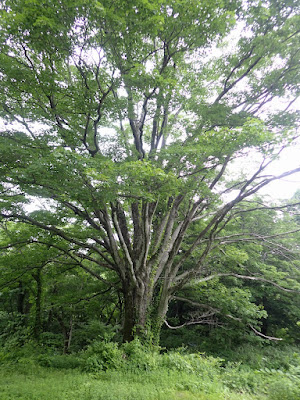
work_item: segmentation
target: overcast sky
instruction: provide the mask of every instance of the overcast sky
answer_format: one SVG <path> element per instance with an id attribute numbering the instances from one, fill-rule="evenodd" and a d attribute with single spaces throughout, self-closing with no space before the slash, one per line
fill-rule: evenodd
<path id="1" fill-rule="evenodd" d="M 275 199 L 290 199 L 294 194 L 298 190 L 300 190 L 300 173 L 296 173 L 286 178 L 273 182 L 263 189 L 262 189 L 260 193 L 269 195 Z M 281 156 L 280 160 L 274 162 L 270 170 L 274 174 L 278 175 L 283 172 L 299 167 L 300 163 L 300 142 L 297 145 L 285 150 Z"/>

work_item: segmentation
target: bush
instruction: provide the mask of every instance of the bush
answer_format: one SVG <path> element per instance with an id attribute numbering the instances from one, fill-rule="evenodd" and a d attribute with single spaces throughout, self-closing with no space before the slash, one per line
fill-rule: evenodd
<path id="1" fill-rule="evenodd" d="M 29 342 L 21 346 L 16 346 L 15 348 L 11 347 L 11 342 L 6 348 L 6 345 L 0 353 L 0 363 L 3 362 L 18 363 L 29 364 L 33 362 L 40 355 L 43 350 L 34 342 Z"/>
<path id="2" fill-rule="evenodd" d="M 265 384 L 267 388 L 268 399 L 273 400 L 294 400 L 300 398 L 300 366 L 295 366 L 291 365 L 288 371 L 271 369 L 265 368 L 259 371 L 259 373 L 263 378 Z"/>
<path id="3" fill-rule="evenodd" d="M 194 371 L 193 367 L 189 362 L 186 357 L 179 353 L 174 351 L 170 351 L 172 352 L 166 353 L 164 354 L 162 360 L 162 367 L 173 370 L 178 371 L 184 371 L 188 373 L 194 373 Z"/>
<path id="4" fill-rule="evenodd" d="M 235 391 L 240 390 L 252 393 L 254 393 L 264 387 L 264 380 L 262 376 L 256 371 L 246 366 L 241 365 L 241 363 L 228 363 L 223 371 L 222 378 L 225 385 L 230 389 Z"/>
<path id="5" fill-rule="evenodd" d="M 216 358 L 199 353 L 185 354 L 179 352 L 171 351 L 163 355 L 162 364 L 165 367 L 176 370 L 181 371 L 185 371 L 201 375 L 204 375 L 214 377 L 218 367 L 222 364 L 224 360 L 219 358 Z"/>
<path id="6" fill-rule="evenodd" d="M 63 346 L 63 342 L 62 333 L 44 332 L 40 334 L 40 341 L 39 341 L 45 350 L 45 351 L 60 352 L 62 351 Z"/>
<path id="7" fill-rule="evenodd" d="M 157 349 L 152 350 L 146 346 L 142 345 L 138 339 L 123 344 L 121 347 L 123 354 L 123 358 L 125 362 L 124 366 L 128 369 L 140 371 L 141 370 L 154 370 L 158 368 L 159 362 L 159 355 Z"/>
<path id="8" fill-rule="evenodd" d="M 293 400 L 300 399 L 300 386 L 299 382 L 294 382 L 290 379 L 287 377 L 283 377 L 285 378 L 282 378 L 277 381 L 271 383 L 268 390 L 268 399 L 273 400 Z"/>
<path id="9" fill-rule="evenodd" d="M 15 314 L 0 311 L 0 346 L 3 347 L 5 351 L 10 351 L 27 343 L 30 338 L 30 328 L 26 326 L 25 315 L 15 313 Z"/>
<path id="10" fill-rule="evenodd" d="M 44 367 L 49 367 L 59 369 L 73 369 L 78 368 L 82 366 L 82 360 L 80 357 L 73 355 L 56 355 L 52 356 L 46 355 L 42 355 L 37 358 L 38 364 Z"/>
<path id="11" fill-rule="evenodd" d="M 88 372 L 97 372 L 101 370 L 103 371 L 109 369 L 117 369 L 121 367 L 123 358 L 123 352 L 119 348 L 117 343 L 110 342 L 96 341 L 88 347 L 86 351 L 83 356 L 83 369 Z"/>
<path id="12" fill-rule="evenodd" d="M 83 355 L 83 367 L 85 371 L 92 372 L 102 371 L 116 369 L 123 369 L 137 372 L 142 371 L 155 370 L 158 366 L 159 355 L 157 351 L 152 351 L 142 345 L 138 339 L 136 339 L 131 342 L 125 343 L 120 346 L 117 343 L 101 341 L 96 341 L 90 345 Z"/>
<path id="13" fill-rule="evenodd" d="M 246 344 L 246 345 L 237 347 L 234 351 L 228 352 L 226 355 L 226 359 L 232 362 L 235 362 L 246 365 L 253 369 L 260 370 L 266 368 L 279 370 L 277 369 L 288 370 L 293 365 L 298 366 L 300 359 L 299 348 L 292 346 L 285 346 L 278 344 L 268 344 L 257 346 Z"/>
<path id="14" fill-rule="evenodd" d="M 85 349 L 95 341 L 103 341 L 107 342 L 112 341 L 116 341 L 118 333 L 120 327 L 117 325 L 108 325 L 98 320 L 91 320 L 88 322 L 79 324 L 74 333 L 72 341 L 72 349 L 79 350 Z"/>

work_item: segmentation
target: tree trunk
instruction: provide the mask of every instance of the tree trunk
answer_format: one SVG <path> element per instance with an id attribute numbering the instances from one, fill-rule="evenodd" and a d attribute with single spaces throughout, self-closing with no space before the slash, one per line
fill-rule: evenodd
<path id="1" fill-rule="evenodd" d="M 132 341 L 136 336 L 155 345 L 159 344 L 160 331 L 168 309 L 169 297 L 167 290 L 161 290 L 158 294 L 158 287 L 154 293 L 153 287 L 149 281 L 148 285 L 145 281 L 142 285 L 131 288 L 127 285 L 123 285 L 124 301 L 124 313 L 123 336 L 123 341 L 126 342 Z"/>
<path id="2" fill-rule="evenodd" d="M 154 312 L 153 314 L 152 323 L 152 334 L 153 336 L 152 341 L 154 345 L 159 345 L 161 328 L 164 323 L 168 309 L 170 298 L 169 290 L 168 289 L 168 285 L 164 284 L 161 290 L 157 307 Z"/>
<path id="3" fill-rule="evenodd" d="M 136 324 L 136 320 L 134 301 L 134 293 L 130 291 L 129 293 L 124 292 L 124 313 L 123 334 L 123 341 L 125 342 L 129 342 L 133 340 L 134 338 L 134 329 Z"/>
<path id="4" fill-rule="evenodd" d="M 26 314 L 28 307 L 26 303 L 26 297 L 27 295 L 26 290 L 23 286 L 22 282 L 20 280 L 17 295 L 17 312 L 21 314 Z"/>
<path id="5" fill-rule="evenodd" d="M 42 292 L 42 287 L 41 270 L 42 269 L 38 268 L 35 274 L 32 275 L 36 282 L 36 287 L 35 308 L 35 316 L 33 332 L 34 336 L 36 340 L 39 340 L 40 336 L 42 332 L 42 323 L 41 312 Z"/>
<path id="6" fill-rule="evenodd" d="M 124 302 L 124 312 L 123 335 L 123 341 L 126 342 L 132 341 L 135 337 L 146 338 L 148 334 L 148 322 L 150 323 L 151 306 L 153 293 L 152 292 L 152 285 L 141 283 L 143 284 L 132 287 L 123 284 Z"/>
<path id="7" fill-rule="evenodd" d="M 71 342 L 72 338 L 73 326 L 73 318 L 72 316 L 70 317 L 69 326 L 66 325 L 64 321 L 64 314 L 62 311 L 61 316 L 58 310 L 55 314 L 61 328 L 62 333 L 63 337 L 63 354 L 68 354 L 70 351 Z"/>

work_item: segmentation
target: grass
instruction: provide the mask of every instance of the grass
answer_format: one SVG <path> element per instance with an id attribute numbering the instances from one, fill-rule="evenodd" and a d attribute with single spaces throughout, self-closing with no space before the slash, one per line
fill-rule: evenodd
<path id="1" fill-rule="evenodd" d="M 209 385 L 205 387 L 200 377 L 181 372 L 171 371 L 143 371 L 139 373 L 118 371 L 108 371 L 95 374 L 84 373 L 78 370 L 58 370 L 31 365 L 23 366 L 10 364 L 0 368 L 0 400 L 72 400 L 76 399 L 85 400 L 174 400 L 178 399 L 189 400 L 262 400 L 266 397 L 259 397 L 245 393 L 236 393 L 224 387 L 220 384 L 215 386 L 214 391 Z"/>
<path id="2" fill-rule="evenodd" d="M 196 353 L 190 354 L 180 349 L 161 354 L 146 349 L 138 342 L 133 342 L 119 346 L 113 343 L 95 342 L 87 351 L 67 356 L 63 355 L 35 354 L 33 345 L 25 346 L 13 352 L 0 352 L 0 400 L 169 400 L 294 400 L 300 397 L 300 377 L 299 354 L 295 348 L 273 348 L 272 352 L 259 349 L 250 348 L 244 347 L 244 361 L 229 361 Z"/>

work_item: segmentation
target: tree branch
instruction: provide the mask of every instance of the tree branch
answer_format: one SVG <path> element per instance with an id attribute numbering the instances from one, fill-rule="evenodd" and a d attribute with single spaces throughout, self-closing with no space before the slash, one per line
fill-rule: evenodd
<path id="1" fill-rule="evenodd" d="M 291 293 L 300 293 L 300 291 L 298 290 L 291 289 L 285 288 L 274 282 L 263 278 L 251 276 L 242 275 L 234 273 L 217 273 L 203 278 L 197 279 L 198 284 L 199 283 L 206 282 L 213 279 L 220 277 L 227 277 L 231 276 L 240 279 L 256 281 L 264 282 L 274 286 L 283 291 Z"/>

